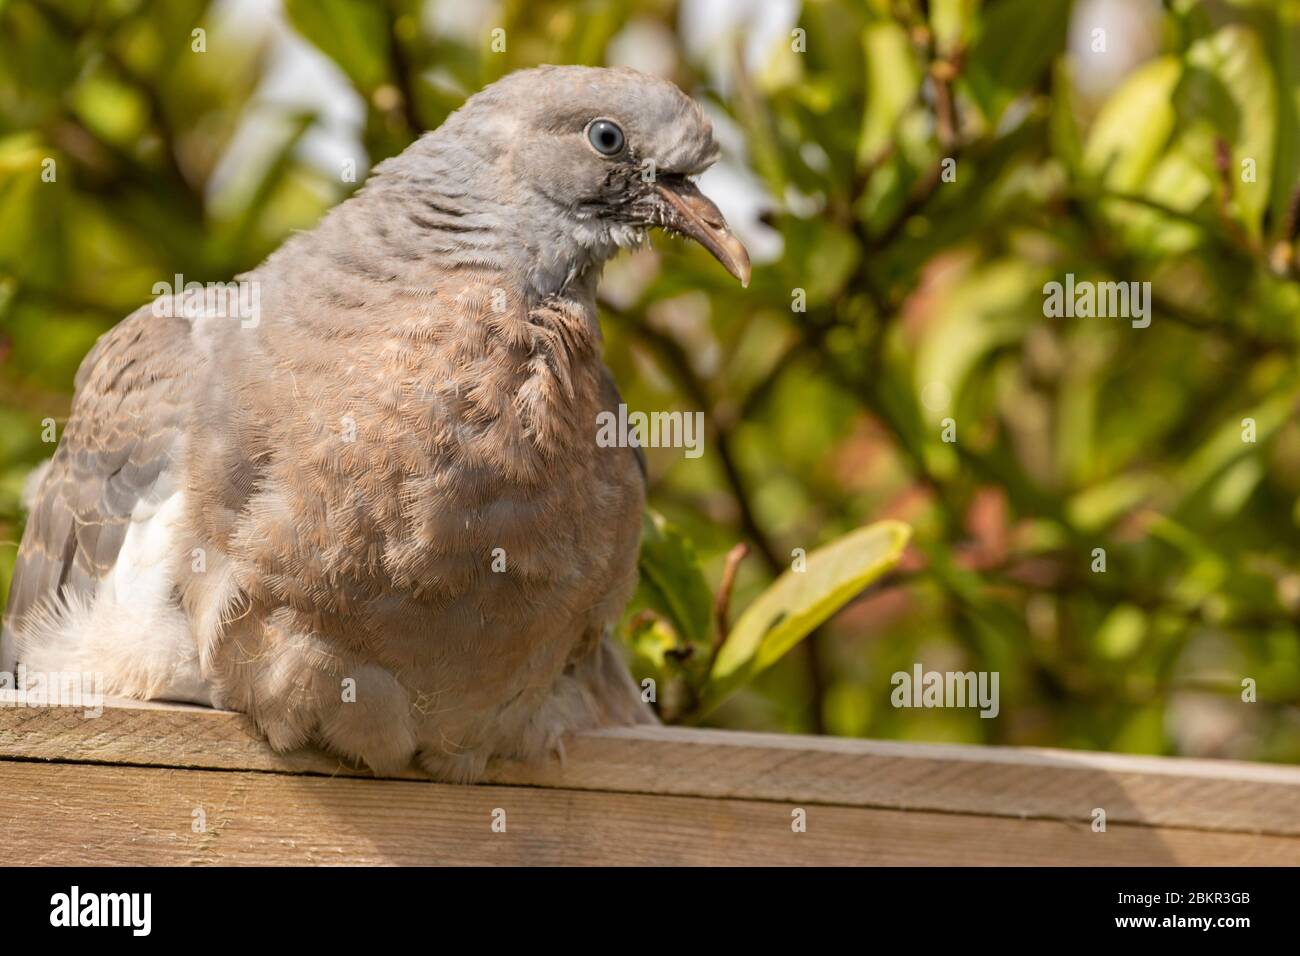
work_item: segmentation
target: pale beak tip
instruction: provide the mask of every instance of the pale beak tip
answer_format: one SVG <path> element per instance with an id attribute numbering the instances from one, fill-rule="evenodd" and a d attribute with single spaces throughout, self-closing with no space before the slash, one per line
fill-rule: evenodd
<path id="1" fill-rule="evenodd" d="M 750 283 L 752 272 L 752 268 L 748 253 L 743 244 L 728 230 L 720 243 L 726 254 L 723 264 L 740 283 L 743 288 L 747 289 Z"/>

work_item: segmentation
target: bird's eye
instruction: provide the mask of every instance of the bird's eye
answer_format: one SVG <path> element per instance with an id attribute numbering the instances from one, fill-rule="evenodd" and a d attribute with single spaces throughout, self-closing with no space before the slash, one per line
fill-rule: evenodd
<path id="1" fill-rule="evenodd" d="M 625 140 L 623 131 L 618 125 L 608 120 L 601 119 L 593 122 L 589 125 L 587 134 L 590 142 L 597 151 L 603 155 L 612 156 L 620 152 L 624 145 Z"/>

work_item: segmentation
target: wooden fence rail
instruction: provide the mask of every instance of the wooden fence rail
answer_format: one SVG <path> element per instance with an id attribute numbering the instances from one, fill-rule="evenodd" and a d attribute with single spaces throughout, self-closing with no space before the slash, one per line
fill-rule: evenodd
<path id="1" fill-rule="evenodd" d="M 1033 864 L 1045 865 L 1300 864 L 1300 767 L 1033 749 L 917 744 L 657 727 L 598 731 L 568 740 L 565 757 L 539 766 L 497 764 L 483 786 L 433 784 L 413 772 L 377 780 L 318 752 L 278 755 L 252 733 L 239 713 L 112 700 L 96 718 L 74 708 L 24 708 L 0 691 L 0 841 L 9 864 Z M 1104 811 L 1104 833 L 1094 825 Z"/>

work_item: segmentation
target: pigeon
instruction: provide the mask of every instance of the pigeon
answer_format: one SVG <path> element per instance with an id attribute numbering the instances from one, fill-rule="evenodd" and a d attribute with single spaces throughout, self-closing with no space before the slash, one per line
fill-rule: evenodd
<path id="1" fill-rule="evenodd" d="M 747 250 L 693 180 L 719 157 L 710 122 L 700 106 L 669 81 L 628 69 L 550 66 L 515 72 L 480 90 L 440 126 L 376 167 L 362 188 L 215 296 L 177 288 L 136 311 L 100 338 L 78 369 L 71 415 L 53 457 L 29 481 L 29 513 L 6 611 L 0 669 L 98 674 L 108 695 L 191 702 L 241 711 L 279 752 L 317 746 L 381 774 L 418 767 L 438 781 L 473 782 L 494 759 L 535 760 L 559 751 L 566 733 L 656 720 L 612 635 L 635 586 L 646 473 L 636 443 L 598 443 L 597 420 L 622 402 L 603 358 L 595 292 L 604 262 L 659 228 L 701 244 L 744 286 L 751 276 Z"/>

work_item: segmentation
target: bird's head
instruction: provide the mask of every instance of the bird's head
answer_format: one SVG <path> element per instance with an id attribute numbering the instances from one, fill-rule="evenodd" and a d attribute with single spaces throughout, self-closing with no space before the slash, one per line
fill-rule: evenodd
<path id="1" fill-rule="evenodd" d="M 471 98 L 438 132 L 456 140 L 472 142 L 485 174 L 510 187 L 509 205 L 519 215 L 518 228 L 546 231 L 540 246 L 550 248 L 569 246 L 595 263 L 603 262 L 619 249 L 641 244 L 650 228 L 658 227 L 698 242 L 745 286 L 750 278 L 749 256 L 715 204 L 700 192 L 692 180 L 716 161 L 719 151 L 710 122 L 698 105 L 671 82 L 629 69 L 542 67 L 512 73 Z"/>

